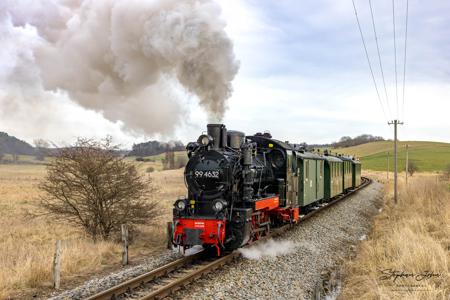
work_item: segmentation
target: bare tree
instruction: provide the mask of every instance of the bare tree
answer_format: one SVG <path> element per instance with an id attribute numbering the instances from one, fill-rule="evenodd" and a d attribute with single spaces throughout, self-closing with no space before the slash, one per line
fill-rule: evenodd
<path id="1" fill-rule="evenodd" d="M 169 151 L 169 150 L 165 152 L 165 157 L 162 161 L 163 165 L 163 169 L 166 170 L 170 170 L 175 169 L 175 155 L 174 151 Z"/>
<path id="2" fill-rule="evenodd" d="M 147 223 L 153 220 L 157 213 L 156 204 L 147 198 L 153 189 L 149 178 L 139 174 L 134 166 L 126 161 L 116 153 L 117 147 L 112 146 L 110 138 L 100 142 L 88 139 L 79 139 L 73 146 L 61 149 L 47 167 L 47 174 L 45 179 L 39 186 L 45 193 L 41 200 L 41 207 L 51 216 L 83 228 L 95 240 L 99 237 L 106 239 L 112 238 L 112 233 L 119 231 L 121 224 L 135 225 Z"/>
<path id="3" fill-rule="evenodd" d="M 35 141 L 34 139 L 35 151 L 35 159 L 40 161 L 44 161 L 46 156 L 48 155 L 48 148 L 50 147 L 50 143 L 42 139 L 36 139 Z"/>

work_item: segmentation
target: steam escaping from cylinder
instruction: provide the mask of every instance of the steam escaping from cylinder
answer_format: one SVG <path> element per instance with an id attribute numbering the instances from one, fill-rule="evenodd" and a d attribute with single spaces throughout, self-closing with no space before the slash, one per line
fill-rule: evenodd
<path id="1" fill-rule="evenodd" d="M 224 30 L 225 24 L 220 15 L 220 7 L 211 0 L 167 0 L 153 1 L 131 0 L 85 0 L 11 1 L 7 0 L 0 5 L 0 31 L 7 47 L 1 50 L 0 63 L 0 104 L 6 108 L 10 107 L 15 109 L 38 102 L 41 97 L 43 104 L 58 93 L 66 94 L 70 99 L 83 107 L 102 113 L 104 117 L 113 122 L 121 121 L 126 129 L 147 134 L 168 133 L 186 116 L 187 109 L 182 107 L 182 99 L 194 94 L 199 100 L 199 104 L 207 112 L 209 121 L 217 122 L 223 118 L 226 108 L 226 100 L 230 97 L 232 90 L 231 82 L 236 74 L 239 66 L 233 51 L 233 45 Z"/>
<path id="2" fill-rule="evenodd" d="M 252 260 L 259 260 L 265 258 L 273 259 L 275 257 L 289 254 L 295 252 L 298 245 L 293 242 L 288 240 L 280 241 L 276 241 L 272 239 L 266 240 L 268 241 L 261 242 L 256 245 L 244 248 L 240 248 L 239 250 L 245 258 Z"/>

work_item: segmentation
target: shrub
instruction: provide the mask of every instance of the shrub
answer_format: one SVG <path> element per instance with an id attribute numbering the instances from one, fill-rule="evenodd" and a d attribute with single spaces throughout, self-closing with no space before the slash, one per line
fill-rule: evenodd
<path id="1" fill-rule="evenodd" d="M 150 166 L 148 167 L 147 167 L 146 171 L 147 173 L 151 173 L 155 171 L 154 167 Z"/>
<path id="2" fill-rule="evenodd" d="M 410 176 L 414 176 L 412 175 L 419 170 L 417 164 L 415 162 L 411 161 L 408 164 L 408 172 Z"/>
<path id="3" fill-rule="evenodd" d="M 88 139 L 78 139 L 75 145 L 60 150 L 56 157 L 47 165 L 47 174 L 39 188 L 46 193 L 42 196 L 40 206 L 52 217 L 82 228 L 95 240 L 99 237 L 110 240 L 112 233 L 120 231 L 121 224 L 127 224 L 131 226 L 150 222 L 157 215 L 156 204 L 145 198 L 153 189 L 149 178 L 145 178 L 137 172 L 135 167 L 116 154 L 117 147 L 111 146 L 111 140 L 107 139 L 100 142 Z"/>
<path id="4" fill-rule="evenodd" d="M 448 163 L 444 169 L 444 176 L 448 181 L 450 178 L 450 162 L 449 165 Z"/>

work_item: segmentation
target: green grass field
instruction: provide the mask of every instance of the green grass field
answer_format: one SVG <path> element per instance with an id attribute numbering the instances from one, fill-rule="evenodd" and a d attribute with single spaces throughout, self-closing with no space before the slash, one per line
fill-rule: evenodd
<path id="1" fill-rule="evenodd" d="M 409 144 L 409 160 L 417 165 L 418 171 L 425 172 L 443 171 L 450 162 L 450 143 L 411 141 L 403 141 L 398 143 L 398 162 L 399 170 L 404 170 L 405 166 L 406 152 L 406 144 Z M 346 148 L 332 149 L 332 152 L 342 153 L 359 157 L 363 164 L 363 168 L 378 171 L 383 171 L 387 170 L 387 157 L 389 152 L 390 170 L 393 170 L 393 141 L 379 141 Z"/>

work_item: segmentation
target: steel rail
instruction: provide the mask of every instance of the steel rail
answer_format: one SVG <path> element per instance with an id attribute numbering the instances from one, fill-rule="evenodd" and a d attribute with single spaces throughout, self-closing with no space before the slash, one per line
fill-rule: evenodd
<path id="1" fill-rule="evenodd" d="M 86 298 L 86 300 L 100 300 L 113 299 L 119 295 L 127 292 L 149 282 L 168 274 L 169 273 L 179 269 L 191 263 L 196 259 L 200 259 L 203 254 L 203 251 L 184 257 L 169 263 L 165 265 L 126 281 L 110 288 L 106 290 Z"/>
<path id="2" fill-rule="evenodd" d="M 100 300 L 115 299 L 119 296 L 151 282 L 161 278 L 192 263 L 196 260 L 201 259 L 204 253 L 202 251 L 195 254 L 181 258 L 158 268 L 150 272 L 146 273 L 117 285 L 85 299 L 89 300 Z M 237 250 L 218 258 L 213 261 L 203 265 L 193 265 L 192 269 L 187 271 L 181 278 L 174 278 L 174 280 L 152 291 L 140 298 L 140 300 L 159 299 L 166 297 L 175 291 L 187 285 L 195 280 L 212 271 L 217 269 L 222 266 L 240 256 L 242 254 Z M 298 223 L 294 224 L 288 224 L 278 228 L 271 229 L 269 234 L 248 245 L 250 246 L 261 241 L 281 235 L 289 229 L 308 219 L 325 209 L 354 194 L 370 184 L 372 180 L 362 176 L 362 184 L 356 188 L 334 198 L 329 202 L 324 205 L 319 207 L 300 218 Z"/>

